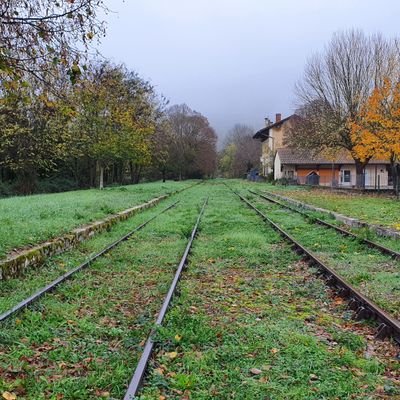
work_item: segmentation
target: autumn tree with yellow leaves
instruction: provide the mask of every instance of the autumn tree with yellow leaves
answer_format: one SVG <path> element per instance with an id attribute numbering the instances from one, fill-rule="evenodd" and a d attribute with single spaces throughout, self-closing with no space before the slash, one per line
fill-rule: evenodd
<path id="1" fill-rule="evenodd" d="M 400 83 L 397 81 L 394 82 L 386 77 L 381 85 L 375 88 L 365 104 L 361 108 L 360 112 L 355 120 L 350 122 L 351 134 L 351 138 L 354 144 L 353 150 L 361 160 L 368 160 L 374 157 L 385 159 L 390 159 L 392 167 L 394 185 L 397 194 L 399 193 L 400 157 Z"/>
<path id="2" fill-rule="evenodd" d="M 363 144 L 363 128 L 352 125 L 361 123 L 364 106 L 369 102 L 373 88 L 382 86 L 385 77 L 398 77 L 400 61 L 399 53 L 395 41 L 386 39 L 379 35 L 366 35 L 360 30 L 350 30 L 335 34 L 323 52 L 315 55 L 308 60 L 303 77 L 299 82 L 296 89 L 299 106 L 297 113 L 300 117 L 298 121 L 287 137 L 287 144 L 296 147 L 305 148 L 315 153 L 342 149 L 349 153 L 354 159 L 356 171 L 356 186 L 362 189 L 364 182 L 363 172 L 374 152 L 370 150 L 362 152 L 358 146 Z M 370 136 L 370 143 L 376 142 Z"/>

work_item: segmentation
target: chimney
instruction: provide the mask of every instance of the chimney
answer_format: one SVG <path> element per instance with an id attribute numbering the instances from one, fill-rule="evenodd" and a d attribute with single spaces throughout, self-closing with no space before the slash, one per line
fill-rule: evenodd
<path id="1" fill-rule="evenodd" d="M 276 119 L 275 123 L 276 123 L 280 122 L 282 118 L 281 117 L 281 113 L 277 113 L 276 115 Z"/>

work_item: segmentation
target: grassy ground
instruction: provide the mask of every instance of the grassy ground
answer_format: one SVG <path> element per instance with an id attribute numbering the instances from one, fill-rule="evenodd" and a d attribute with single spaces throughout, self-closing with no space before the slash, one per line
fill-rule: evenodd
<path id="1" fill-rule="evenodd" d="M 165 327 L 159 331 L 157 352 L 154 358 L 140 399 L 283 399 L 375 399 L 398 393 L 399 387 L 394 378 L 399 375 L 395 360 L 375 357 L 376 345 L 359 334 L 371 334 L 368 327 L 350 321 L 341 299 L 331 299 L 329 291 L 325 287 L 280 239 L 276 233 L 262 223 L 252 211 L 247 209 L 222 186 L 216 186 L 204 218 L 201 231 L 187 272 L 181 284 L 181 294 L 168 314 Z"/>
<path id="2" fill-rule="evenodd" d="M 318 218 L 326 221 L 331 224 L 336 225 L 344 229 L 354 233 L 362 238 L 365 238 L 381 244 L 387 247 L 396 251 L 400 252 L 400 240 L 396 238 L 378 235 L 377 233 L 367 228 L 358 228 L 350 227 L 342 222 L 337 220 L 329 214 L 321 212 L 308 210 L 300 207 L 300 211 L 309 215 L 312 217 Z M 269 193 L 262 189 L 258 191 L 259 187 L 249 186 L 245 186 L 248 188 L 254 190 L 255 188 L 257 192 L 261 193 Z M 279 199 L 277 200 L 292 207 L 295 207 L 283 200 Z M 395 221 L 395 217 L 393 216 L 393 221 Z"/>
<path id="3" fill-rule="evenodd" d="M 275 222 L 325 262 L 368 297 L 375 301 L 380 306 L 400 319 L 400 262 L 382 254 L 377 250 L 369 248 L 358 241 L 340 234 L 329 228 L 314 224 L 304 217 L 296 213 L 273 204 L 253 195 L 247 195 L 257 206 L 261 210 Z"/>
<path id="4" fill-rule="evenodd" d="M 263 189 L 283 195 L 320 207 L 330 210 L 371 223 L 381 225 L 400 230 L 400 201 L 394 198 L 381 196 L 370 194 L 346 193 L 331 192 L 330 190 L 312 188 L 301 186 L 277 186 L 262 184 L 255 186 L 261 190 Z"/>
<path id="5" fill-rule="evenodd" d="M 201 231 L 195 243 L 189 266 L 180 284 L 180 294 L 167 314 L 166 326 L 159 331 L 157 351 L 143 389 L 141 399 L 272 399 L 365 399 L 394 398 L 399 395 L 399 366 L 394 357 L 396 350 L 390 341 L 376 343 L 371 339 L 372 328 L 364 323 L 351 321 L 342 300 L 334 297 L 278 236 L 221 184 L 205 184 L 193 188 L 116 226 L 112 230 L 84 243 L 81 247 L 49 260 L 46 267 L 19 279 L 0 283 L 0 292 L 4 293 L 0 309 L 5 309 L 55 276 L 160 211 L 177 198 L 181 199 L 180 205 L 164 214 L 118 248 L 32 307 L 0 327 L 0 393 L 9 392 L 21 399 L 122 399 L 146 338 L 161 304 L 205 196 L 210 194 L 210 200 L 201 224 Z"/>
<path id="6" fill-rule="evenodd" d="M 203 195 L 199 187 L 187 191 L 178 206 L 164 214 L 115 250 L 67 283 L 28 310 L 3 325 L 0 332 L 0 393 L 7 391 L 15 394 L 22 399 L 70 399 L 121 398 L 139 355 L 140 350 L 161 304 L 196 218 Z M 89 248 L 95 250 L 121 233 L 121 224 L 110 232 L 84 244 L 84 248 L 69 252 L 51 260 L 57 271 L 62 263 L 67 266 L 85 253 Z M 27 292 L 27 285 L 32 290 L 50 278 L 41 269 L 39 278 L 30 280 L 28 276 L 18 284 L 15 280 L 11 291 L 8 282 L 4 282 L 6 297 L 13 298 L 4 300 L 1 307 L 20 301 L 20 294 L 12 295 L 20 290 Z M 129 230 L 162 209 L 165 203 L 132 218 L 124 224 L 124 231 Z M 52 268 L 49 260 L 48 269 Z"/>
<path id="7" fill-rule="evenodd" d="M 162 183 L 158 182 L 121 187 L 109 188 L 102 191 L 96 189 L 50 194 L 0 199 L 0 259 L 13 249 L 36 244 L 69 231 L 74 228 L 102 218 L 107 215 L 123 210 L 163 194 L 188 186 L 191 182 L 171 182 Z"/>

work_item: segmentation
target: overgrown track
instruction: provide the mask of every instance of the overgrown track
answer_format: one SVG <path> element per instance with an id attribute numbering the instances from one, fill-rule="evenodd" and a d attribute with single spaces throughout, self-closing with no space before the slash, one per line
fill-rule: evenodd
<path id="1" fill-rule="evenodd" d="M 187 263 L 192 245 L 197 233 L 202 215 L 208 202 L 208 197 L 204 202 L 193 229 L 185 250 L 178 266 L 173 280 L 158 315 L 155 325 L 157 327 L 161 326 L 170 304 L 175 292 L 183 270 Z M 145 374 L 149 360 L 152 354 L 154 343 L 153 339 L 154 329 L 150 334 L 146 342 L 144 349 L 128 388 L 123 400 L 131 400 L 135 398 L 141 386 L 141 383 Z"/>
<path id="2" fill-rule="evenodd" d="M 303 216 L 309 220 L 311 220 L 318 224 L 335 230 L 341 234 L 345 236 L 351 237 L 363 243 L 369 247 L 376 249 L 383 253 L 383 254 L 391 256 L 395 259 L 400 260 L 400 253 L 386 247 L 380 244 L 361 237 L 355 234 L 337 226 L 329 223 L 321 219 L 312 217 L 308 214 L 296 208 L 283 203 L 275 199 L 270 197 L 263 194 L 258 193 L 250 189 L 249 192 L 262 198 L 270 202 L 290 210 L 299 214 Z"/>
<path id="3" fill-rule="evenodd" d="M 328 284 L 337 288 L 339 295 L 349 299 L 349 308 L 355 311 L 355 319 L 368 319 L 373 318 L 380 322 L 376 334 L 376 338 L 382 339 L 389 336 L 393 337 L 400 344 L 400 322 L 393 318 L 387 313 L 348 283 L 339 275 L 291 236 L 254 205 L 240 194 L 230 188 L 232 192 L 240 198 L 245 204 L 256 212 L 264 221 L 268 223 L 284 237 L 288 241 L 292 244 L 295 250 L 303 254 L 309 264 L 318 268 L 325 277 Z"/>
<path id="4" fill-rule="evenodd" d="M 22 301 L 10 309 L 1 314 L 0 315 L 0 322 L 2 322 L 9 318 L 36 301 L 44 295 L 52 291 L 62 283 L 69 279 L 78 272 L 90 266 L 95 260 L 104 255 L 129 238 L 159 216 L 175 206 L 180 201 L 178 200 L 162 210 L 161 212 L 155 215 L 126 234 L 103 249 L 99 252 L 92 256 L 83 263 L 64 274 L 60 276 L 51 283 L 35 292 L 35 293 Z"/>

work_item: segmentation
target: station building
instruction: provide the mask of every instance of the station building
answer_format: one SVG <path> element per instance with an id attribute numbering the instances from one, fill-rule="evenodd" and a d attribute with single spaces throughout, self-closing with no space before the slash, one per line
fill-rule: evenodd
<path id="1" fill-rule="evenodd" d="M 311 156 L 309 151 L 289 148 L 281 148 L 276 150 L 274 161 L 274 180 L 285 178 L 290 182 L 299 184 L 303 184 L 351 188 L 356 186 L 356 172 L 355 163 L 349 154 L 343 152 L 336 157 L 331 159 L 321 156 Z M 364 184 L 365 188 L 374 189 L 383 189 L 392 187 L 390 161 L 371 159 L 364 170 Z"/>
<path id="2" fill-rule="evenodd" d="M 261 163 L 261 175 L 265 177 L 273 175 L 274 180 L 285 178 L 292 184 L 305 184 L 349 188 L 356 187 L 356 172 L 355 163 L 349 152 L 342 151 L 334 157 L 329 157 L 322 155 L 314 155 L 306 149 L 302 150 L 290 148 L 285 145 L 285 136 L 300 117 L 294 114 L 282 119 L 281 114 L 276 114 L 275 122 L 271 122 L 268 118 L 264 119 L 266 126 L 256 133 L 253 138 L 261 141 L 262 150 Z M 382 160 L 372 159 L 364 169 L 364 187 L 368 189 L 383 189 L 392 188 L 393 183 L 389 160 Z"/>

